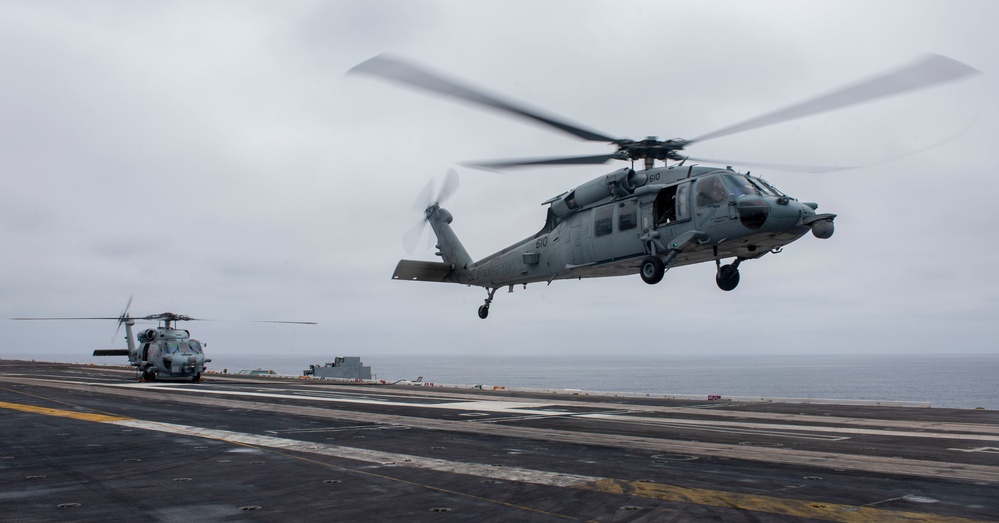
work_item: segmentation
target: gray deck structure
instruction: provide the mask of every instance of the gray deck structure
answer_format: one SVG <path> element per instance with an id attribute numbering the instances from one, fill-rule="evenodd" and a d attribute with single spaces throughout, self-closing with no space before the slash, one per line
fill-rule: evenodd
<path id="1" fill-rule="evenodd" d="M 911 521 L 956 523 L 999 520 L 999 413 L 980 410 L 626 398 L 358 384 L 316 380 L 209 375 L 203 383 L 136 383 L 132 369 L 0 360 L 0 521 L 300 521 L 320 519 L 351 521 L 840 521 Z"/>
<path id="2" fill-rule="evenodd" d="M 303 371 L 303 375 L 319 378 L 354 379 L 368 380 L 372 379 L 371 366 L 364 366 L 359 357 L 336 357 L 334 362 L 327 362 L 324 366 L 314 365 L 310 365 L 309 369 Z"/>

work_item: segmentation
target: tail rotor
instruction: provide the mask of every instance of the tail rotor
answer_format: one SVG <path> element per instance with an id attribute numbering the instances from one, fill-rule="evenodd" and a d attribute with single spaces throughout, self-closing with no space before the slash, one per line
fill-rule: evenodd
<path id="1" fill-rule="evenodd" d="M 114 342 L 120 332 L 122 326 L 129 318 L 128 313 L 134 297 L 135 296 L 131 294 L 122 312 L 117 319 L 118 323 L 117 327 L 111 341 Z"/>
<path id="2" fill-rule="evenodd" d="M 403 238 L 405 251 L 411 255 L 423 236 L 429 222 L 429 217 L 439 208 L 441 203 L 447 199 L 457 191 L 459 184 L 457 172 L 453 169 L 449 169 L 446 174 L 439 190 L 435 192 L 435 180 L 431 178 L 421 191 L 414 203 L 413 209 L 423 212 L 424 216 L 405 233 Z"/>

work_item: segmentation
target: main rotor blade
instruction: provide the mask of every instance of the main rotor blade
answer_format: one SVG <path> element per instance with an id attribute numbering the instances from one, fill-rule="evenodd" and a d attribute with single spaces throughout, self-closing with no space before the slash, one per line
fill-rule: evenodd
<path id="1" fill-rule="evenodd" d="M 119 317 L 17 317 L 15 318 L 9 318 L 12 320 L 119 320 Z"/>
<path id="2" fill-rule="evenodd" d="M 553 117 L 544 115 L 539 111 L 531 110 L 503 100 L 496 96 L 486 94 L 482 91 L 445 78 L 424 68 L 387 54 L 381 54 L 353 67 L 347 73 L 365 73 L 391 80 L 446 96 L 461 99 L 472 103 L 489 107 L 515 115 L 528 118 L 563 131 L 586 140 L 606 142 L 616 142 L 614 138 L 561 121 Z"/>
<path id="3" fill-rule="evenodd" d="M 171 318 L 170 321 L 208 321 L 231 322 L 246 322 L 269 323 L 306 324 L 316 324 L 316 322 L 296 321 L 258 320 L 241 320 L 211 319 L 185 317 L 181 318 Z M 119 320 L 119 317 L 18 317 L 9 319 L 13 320 Z M 152 321 L 164 319 L 162 315 L 151 315 L 140 318 L 131 318 L 137 320 L 141 320 Z"/>
<path id="4" fill-rule="evenodd" d="M 689 141 L 688 144 L 746 131 L 874 100 L 951 81 L 980 72 L 976 69 L 961 62 L 937 54 L 929 54 L 912 64 L 894 71 L 879 75 L 867 80 L 797 104 L 706 134 Z"/>
<path id="5" fill-rule="evenodd" d="M 854 169 L 860 166 L 824 166 L 802 165 L 756 162 L 749 162 L 738 160 L 731 160 L 709 159 L 691 157 L 687 157 L 688 161 L 712 163 L 717 164 L 744 166 L 786 172 L 815 173 L 823 173 Z"/>
<path id="6" fill-rule="evenodd" d="M 290 324 L 314 325 L 318 323 L 315 322 L 303 321 L 291 321 L 269 320 L 242 320 L 220 319 L 191 318 L 182 321 L 203 321 L 226 322 L 256 323 Z"/>
<path id="7" fill-rule="evenodd" d="M 461 164 L 471 167 L 487 169 L 497 169 L 543 165 L 589 165 L 602 164 L 619 157 L 615 154 L 603 154 L 603 155 L 569 157 L 525 159 L 505 161 L 483 162 L 467 162 Z"/>

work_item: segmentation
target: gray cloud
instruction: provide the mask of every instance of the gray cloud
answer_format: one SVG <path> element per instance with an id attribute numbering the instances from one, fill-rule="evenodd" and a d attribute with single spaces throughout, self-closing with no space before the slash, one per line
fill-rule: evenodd
<path id="1" fill-rule="evenodd" d="M 307 2 L 278 4 L 247 2 L 136 4 L 110 2 L 8 2 L 0 16 L 0 287 L 3 316 L 116 314 L 133 293 L 137 315 L 169 310 L 203 318 L 317 320 L 316 328 L 198 323 L 188 326 L 216 352 L 272 354 L 276 347 L 316 352 L 550 354 L 754 352 L 937 352 L 961 349 L 988 352 L 999 295 L 990 278 L 996 263 L 988 195 L 999 189 L 989 154 L 999 132 L 996 98 L 995 7 L 989 2 L 933 3 L 892 2 L 667 4 L 638 2 Z M 485 294 L 481 289 L 390 281 L 389 275 L 403 252 L 401 236 L 419 216 L 410 206 L 425 181 L 464 160 L 603 153 L 611 150 L 481 110 L 343 72 L 384 50 L 395 52 L 526 103 L 616 136 L 693 137 L 898 65 L 928 51 L 952 56 L 987 73 L 977 79 L 700 144 L 691 152 L 701 156 L 784 163 L 872 165 L 821 176 L 752 169 L 790 194 L 838 214 L 836 235 L 826 243 L 807 237 L 778 254 L 744 264 L 741 287 L 730 294 L 716 290 L 710 265 L 676 268 L 655 288 L 633 278 L 558 282 L 499 293 L 487 322 L 474 315 Z M 456 230 L 474 257 L 483 257 L 538 230 L 545 217 L 541 202 L 617 166 L 596 166 L 491 174 L 460 168 L 462 188 L 448 204 Z M 88 352 L 113 333 L 113 325 L 3 323 L 0 344 L 12 352 Z M 940 147 L 885 163 L 871 163 L 922 149 L 966 129 L 972 129 Z"/>

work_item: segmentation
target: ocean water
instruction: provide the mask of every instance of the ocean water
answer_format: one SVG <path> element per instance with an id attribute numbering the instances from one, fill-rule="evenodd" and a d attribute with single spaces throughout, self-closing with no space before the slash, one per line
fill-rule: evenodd
<path id="1" fill-rule="evenodd" d="M 643 393 L 771 397 L 882 400 L 928 402 L 934 407 L 999 409 L 999 354 L 913 355 L 743 355 L 683 356 L 679 355 L 574 357 L 441 355 L 435 356 L 341 354 L 345 356 L 360 356 L 364 365 L 371 366 L 374 377 L 388 381 L 417 378 L 436 383 Z M 334 359 L 313 356 L 289 357 L 283 361 L 249 357 L 231 358 L 214 354 L 213 369 L 234 372 L 244 369 L 267 368 L 282 374 L 299 375 L 311 364 L 321 365 Z"/>
<path id="2" fill-rule="evenodd" d="M 371 366 L 374 378 L 389 381 L 422 377 L 424 381 L 446 384 L 589 390 L 593 391 L 763 397 L 880 400 L 928 402 L 934 407 L 999 409 L 999 354 L 875 355 L 747 355 L 567 356 L 397 355 L 367 355 L 361 354 L 257 356 L 229 355 L 209 352 L 212 370 L 234 373 L 246 369 L 270 369 L 280 374 L 298 376 L 312 364 L 321 365 L 337 356 L 360 356 L 364 365 Z M 0 357 L 88 363 L 124 363 L 124 358 L 96 358 L 77 355 L 42 355 L 4 354 Z"/>

